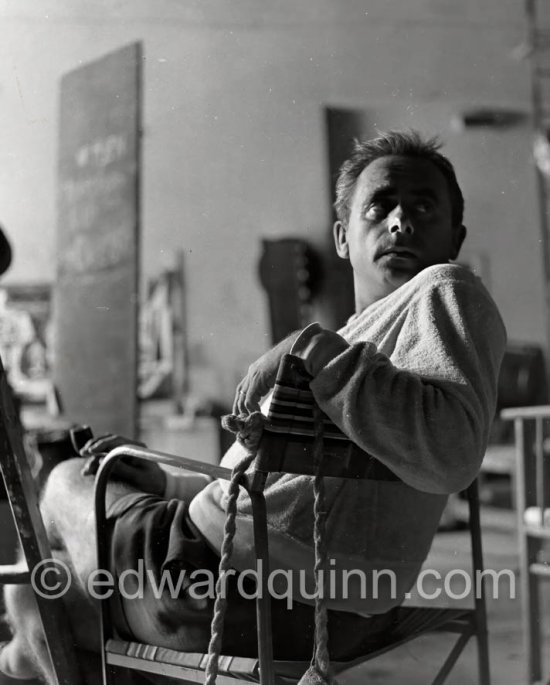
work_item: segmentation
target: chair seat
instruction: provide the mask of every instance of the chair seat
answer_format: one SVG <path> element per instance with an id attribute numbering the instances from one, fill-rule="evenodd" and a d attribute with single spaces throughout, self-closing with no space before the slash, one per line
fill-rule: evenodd
<path id="1" fill-rule="evenodd" d="M 349 661 L 330 661 L 334 673 L 341 673 L 411 640 L 426 632 L 445 631 L 456 633 L 473 632 L 473 609 L 459 608 L 400 607 L 395 629 L 387 632 L 382 642 L 373 650 Z M 171 677 L 176 681 L 184 679 L 193 682 L 203 682 L 207 661 L 207 654 L 183 652 L 134 642 L 129 642 L 111 639 L 106 642 L 106 662 L 114 666 L 127 667 L 153 674 Z M 219 674 L 217 682 L 221 685 L 234 685 L 238 683 L 259 682 L 259 661 L 254 658 L 230 656 L 220 656 L 219 661 Z M 297 681 L 310 665 L 310 661 L 274 661 L 276 676 Z"/>

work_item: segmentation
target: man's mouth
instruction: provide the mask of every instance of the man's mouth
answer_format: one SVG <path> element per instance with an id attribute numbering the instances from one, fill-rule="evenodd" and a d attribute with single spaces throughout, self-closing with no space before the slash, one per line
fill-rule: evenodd
<path id="1" fill-rule="evenodd" d="M 416 259 L 417 255 L 413 251 L 403 248 L 398 247 L 395 247 L 385 250 L 381 253 L 380 257 L 387 256 L 398 257 L 408 259 Z"/>

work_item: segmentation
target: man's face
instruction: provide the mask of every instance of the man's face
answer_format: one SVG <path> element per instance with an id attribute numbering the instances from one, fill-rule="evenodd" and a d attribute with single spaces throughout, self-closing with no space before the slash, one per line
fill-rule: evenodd
<path id="1" fill-rule="evenodd" d="M 363 306 L 392 292 L 428 266 L 447 262 L 457 256 L 465 234 L 464 226 L 453 226 L 450 193 L 447 181 L 440 170 L 429 160 L 402 156 L 387 156 L 375 160 L 364 169 L 357 180 L 351 203 L 349 220 L 346 227 L 340 222 L 335 223 L 335 239 L 338 256 L 350 259 L 353 268 L 357 304 Z"/>

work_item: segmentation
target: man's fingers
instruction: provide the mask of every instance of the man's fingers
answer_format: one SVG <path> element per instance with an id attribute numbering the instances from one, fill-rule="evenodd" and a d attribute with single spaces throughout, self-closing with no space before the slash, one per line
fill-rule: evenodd
<path id="1" fill-rule="evenodd" d="M 245 377 L 237 387 L 233 404 L 233 414 L 239 414 L 243 413 L 244 408 L 244 404 L 246 400 L 247 391 L 246 389 L 248 384 L 244 381 L 248 380 Z"/>
<path id="2" fill-rule="evenodd" d="M 246 413 L 245 401 L 246 395 L 242 395 L 237 398 L 236 399 L 234 405 L 234 414 L 239 415 L 245 413 Z"/>
<path id="3" fill-rule="evenodd" d="M 238 403 L 238 414 L 249 414 L 259 410 L 259 396 L 255 394 L 250 390 L 245 394 L 241 395 L 240 399 Z"/>
<path id="4" fill-rule="evenodd" d="M 248 394 L 245 403 L 246 413 L 252 413 L 260 409 L 259 401 L 261 397 L 255 394 Z"/>
<path id="5" fill-rule="evenodd" d="M 256 375 L 252 378 L 248 377 L 238 385 L 233 404 L 233 414 L 248 414 L 259 410 L 260 406 L 259 404 L 262 397 L 267 393 L 269 389 L 264 387 L 265 383 L 261 382 Z"/>
<path id="6" fill-rule="evenodd" d="M 235 396 L 232 407 L 232 413 L 235 414 L 239 414 L 239 398 L 240 400 L 239 390 L 237 390 Z"/>
<path id="7" fill-rule="evenodd" d="M 92 438 L 86 442 L 80 453 L 88 455 L 93 455 L 102 452 L 108 451 L 109 447 L 107 446 L 112 443 L 113 440 L 116 440 L 117 436 L 110 434 L 106 434 L 101 436 Z"/>
<path id="8" fill-rule="evenodd" d="M 88 476 L 95 475 L 97 472 L 101 463 L 102 459 L 100 456 L 90 456 L 85 459 L 81 472 L 82 476 Z"/>
<path id="9" fill-rule="evenodd" d="M 247 400 L 248 396 L 248 393 L 242 392 L 239 397 L 239 414 L 244 414 L 248 413 L 248 404 Z"/>
<path id="10" fill-rule="evenodd" d="M 259 410 L 259 399 L 260 399 L 258 395 L 249 390 L 246 394 L 243 393 L 240 397 L 238 403 L 238 414 L 249 414 Z"/>
<path id="11" fill-rule="evenodd" d="M 119 446 L 126 444 L 141 446 L 145 446 L 145 443 L 114 434 L 106 434 L 87 441 L 80 453 L 85 456 L 91 456 L 107 452 Z"/>

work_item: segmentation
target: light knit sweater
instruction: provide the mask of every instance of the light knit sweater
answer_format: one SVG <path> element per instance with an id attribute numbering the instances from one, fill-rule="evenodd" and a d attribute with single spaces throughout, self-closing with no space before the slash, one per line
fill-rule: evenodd
<path id="1" fill-rule="evenodd" d="M 495 410 L 497 379 L 506 339 L 504 326 L 495 304 L 479 279 L 466 269 L 456 265 L 437 265 L 426 269 L 392 293 L 351 318 L 339 334 L 350 344 L 317 373 L 310 387 L 322 410 L 359 446 L 387 466 L 400 480 L 390 481 L 326 479 L 327 523 L 330 564 L 330 608 L 362 613 L 381 613 L 400 603 L 413 584 L 426 557 L 449 493 L 465 489 L 476 476 L 482 459 Z M 274 591 L 283 593 L 290 583 L 292 599 L 309 602 L 313 591 L 312 511 L 313 507 L 312 479 L 304 476 L 274 474 L 269 477 L 266 489 L 269 523 L 271 568 L 280 570 L 274 577 Z M 201 491 L 190 503 L 190 517 L 215 550 L 221 550 L 227 484 L 216 480 Z M 232 564 L 241 571 L 255 568 L 250 500 L 244 491 L 239 496 L 237 529 Z M 221 464 L 231 468 L 243 455 L 243 449 L 236 442 L 226 454 Z"/>

